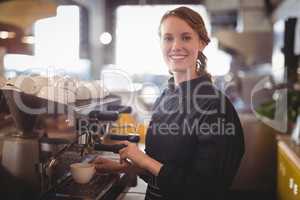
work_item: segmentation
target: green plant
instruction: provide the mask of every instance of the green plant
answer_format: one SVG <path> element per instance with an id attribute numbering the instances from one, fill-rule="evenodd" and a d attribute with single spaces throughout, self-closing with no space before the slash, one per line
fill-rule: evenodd
<path id="1" fill-rule="evenodd" d="M 294 123 L 296 120 L 298 114 L 300 114 L 300 91 L 290 90 L 289 89 L 287 98 L 288 104 L 287 113 L 288 111 L 288 121 Z M 264 103 L 257 108 L 256 111 L 260 114 L 271 119 L 274 118 L 275 110 L 275 103 L 277 103 L 273 100 L 271 100 L 269 101 Z"/>

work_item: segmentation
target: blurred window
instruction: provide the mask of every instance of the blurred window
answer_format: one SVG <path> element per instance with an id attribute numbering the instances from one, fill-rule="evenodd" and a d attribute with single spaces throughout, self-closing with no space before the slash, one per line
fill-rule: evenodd
<path id="1" fill-rule="evenodd" d="M 4 58 L 4 73 L 7 78 L 11 78 L 19 74 L 29 74 L 52 75 L 69 75 L 77 77 L 81 79 L 90 79 L 90 61 L 86 59 L 80 59 L 79 55 L 80 39 L 80 12 L 78 6 L 59 6 L 57 9 L 57 16 L 43 19 L 37 21 L 34 26 L 34 56 L 18 54 L 6 54 Z"/>
<path id="2" fill-rule="evenodd" d="M 79 17 L 79 6 L 59 6 L 57 10 L 57 16 L 40 20 L 35 23 L 35 54 L 38 58 L 44 61 L 52 63 L 55 62 L 71 61 L 79 59 Z"/>

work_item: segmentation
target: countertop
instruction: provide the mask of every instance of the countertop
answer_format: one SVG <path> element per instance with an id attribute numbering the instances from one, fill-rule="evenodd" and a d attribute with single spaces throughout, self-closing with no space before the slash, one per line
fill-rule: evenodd
<path id="1" fill-rule="evenodd" d="M 296 164 L 299 169 L 300 167 L 300 145 L 295 143 L 291 138 L 290 135 L 279 135 L 277 136 L 278 144 L 286 153 L 287 151 L 287 156 Z"/>

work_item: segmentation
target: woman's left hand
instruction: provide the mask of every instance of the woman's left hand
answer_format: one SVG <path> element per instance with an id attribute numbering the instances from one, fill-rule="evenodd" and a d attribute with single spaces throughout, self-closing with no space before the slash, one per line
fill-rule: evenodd
<path id="1" fill-rule="evenodd" d="M 123 162 L 121 165 L 119 162 L 104 158 L 103 158 L 99 156 L 93 161 L 93 163 L 95 166 L 96 171 L 100 173 L 109 173 L 116 172 L 118 173 L 123 172 L 127 172 L 130 170 L 130 166 L 132 166 L 127 162 Z"/>
<path id="2" fill-rule="evenodd" d="M 128 146 L 119 150 L 120 160 L 121 164 L 122 163 L 128 159 L 134 164 L 141 168 L 143 168 L 145 169 L 147 164 L 146 163 L 149 158 L 148 154 L 147 156 L 143 151 L 141 151 L 135 143 L 131 143 L 127 141 L 122 141 L 121 144 L 124 144 Z"/>

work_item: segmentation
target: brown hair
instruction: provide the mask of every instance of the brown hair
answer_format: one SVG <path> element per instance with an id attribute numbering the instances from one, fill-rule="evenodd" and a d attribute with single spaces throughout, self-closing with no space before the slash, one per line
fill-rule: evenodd
<path id="1" fill-rule="evenodd" d="M 191 9 L 187 7 L 179 7 L 177 8 L 169 11 L 165 13 L 161 19 L 159 27 L 159 36 L 161 36 L 161 26 L 164 20 L 171 16 L 174 16 L 179 18 L 185 21 L 198 35 L 200 40 L 207 44 L 210 42 L 206 28 L 204 22 L 202 18 L 198 13 Z M 211 76 L 207 71 L 206 69 L 207 61 L 207 57 L 203 54 L 204 53 L 199 51 L 198 55 L 196 71 L 198 75 L 202 75 L 205 74 Z"/>

